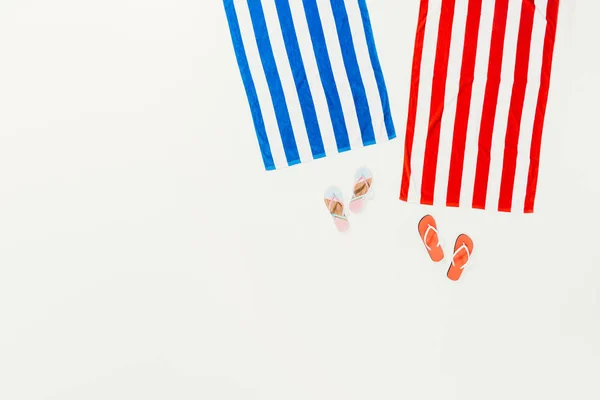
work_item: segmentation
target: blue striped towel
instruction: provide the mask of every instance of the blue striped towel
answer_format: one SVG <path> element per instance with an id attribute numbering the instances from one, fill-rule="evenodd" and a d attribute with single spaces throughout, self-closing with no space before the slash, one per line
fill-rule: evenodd
<path id="1" fill-rule="evenodd" d="M 255 129 L 266 170 L 274 170 L 385 141 L 396 138 L 384 76 L 379 62 L 367 6 L 365 0 L 223 0 L 237 61 L 250 106 Z"/>

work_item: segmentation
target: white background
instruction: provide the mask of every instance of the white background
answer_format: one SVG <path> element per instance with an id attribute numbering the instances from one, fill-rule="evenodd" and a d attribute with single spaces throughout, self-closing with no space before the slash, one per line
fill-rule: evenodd
<path id="1" fill-rule="evenodd" d="M 390 142 L 275 172 L 264 172 L 221 1 L 183 0 L 3 0 L 0 4 L 0 399 L 37 399 L 189 399 L 226 400 L 559 399 L 600 399 L 600 272 L 598 228 L 600 213 L 598 98 L 600 79 L 598 3 L 591 0 L 563 1 L 546 127 L 536 214 L 527 216 L 421 207 L 398 202 L 403 140 L 418 1 L 369 1 L 371 14 L 400 138 Z M 363 215 L 351 216 L 351 233 L 338 235 L 321 199 L 324 188 L 337 183 L 349 196 L 355 169 L 364 164 L 374 170 L 376 197 Z M 445 277 L 449 261 L 430 263 L 415 228 L 425 211 L 435 215 L 448 255 L 456 235 L 464 231 L 474 238 L 475 252 L 471 267 L 456 284 Z"/>

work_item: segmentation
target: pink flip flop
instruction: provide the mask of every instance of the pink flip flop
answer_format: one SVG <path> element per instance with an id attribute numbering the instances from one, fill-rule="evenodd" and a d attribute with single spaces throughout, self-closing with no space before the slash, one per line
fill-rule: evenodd
<path id="1" fill-rule="evenodd" d="M 330 214 L 333 217 L 334 223 L 339 232 L 343 232 L 347 231 L 349 227 L 349 222 L 345 214 L 345 210 L 344 208 L 342 194 L 340 189 L 334 186 L 333 186 L 325 191 L 325 203 Z"/>
<path id="2" fill-rule="evenodd" d="M 350 210 L 354 213 L 358 213 L 363 210 L 368 199 L 372 197 L 372 190 L 371 188 L 373 180 L 373 174 L 367 167 L 363 167 L 358 169 L 355 175 L 355 182 L 354 186 L 352 199 L 350 201 L 349 206 Z"/>

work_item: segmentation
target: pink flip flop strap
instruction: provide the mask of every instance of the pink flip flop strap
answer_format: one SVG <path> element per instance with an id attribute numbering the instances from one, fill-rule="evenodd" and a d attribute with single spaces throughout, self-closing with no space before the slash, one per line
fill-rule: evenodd
<path id="1" fill-rule="evenodd" d="M 357 197 L 354 193 L 351 201 L 355 201 L 363 198 L 368 194 L 370 190 L 372 185 L 368 183 L 367 179 L 363 176 L 362 176 L 355 182 L 355 186 L 362 181 L 364 181 L 366 184 L 368 188 L 366 193 L 362 195 L 358 196 Z"/>
<path id="2" fill-rule="evenodd" d="M 328 209 L 331 215 L 335 217 L 340 219 L 344 220 L 348 219 L 343 215 L 340 215 L 333 213 L 332 209 L 331 204 L 335 201 L 341 204 L 342 204 L 342 211 L 343 209 L 343 205 L 341 201 L 340 201 L 334 194 L 330 200 L 329 198 L 330 202 Z"/>

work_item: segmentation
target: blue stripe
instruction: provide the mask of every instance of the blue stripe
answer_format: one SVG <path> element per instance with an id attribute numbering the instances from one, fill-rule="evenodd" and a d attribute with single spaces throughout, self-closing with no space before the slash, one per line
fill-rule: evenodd
<path id="1" fill-rule="evenodd" d="M 224 0 L 224 5 L 234 49 L 239 68 L 249 103 L 263 161 L 266 170 L 275 170 L 275 166 L 270 147 L 262 114 L 258 97 L 251 73 L 242 39 L 240 28 L 235 8 L 232 0 Z"/>
<path id="2" fill-rule="evenodd" d="M 350 150 L 350 145 L 348 132 L 343 111 L 328 52 L 322 25 L 317 5 L 316 0 L 303 0 L 304 9 L 310 34 L 317 65 L 328 106 L 337 146 L 338 152 Z"/>
<path id="3" fill-rule="evenodd" d="M 318 121 L 313 98 L 310 89 L 295 29 L 292 15 L 289 3 L 289 0 L 276 0 L 275 2 L 284 41 L 291 69 L 299 99 L 302 112 L 307 131 L 312 154 L 314 159 L 326 156 L 321 133 Z"/>
<path id="4" fill-rule="evenodd" d="M 359 6 L 361 13 L 366 39 L 372 66 L 374 71 L 380 97 L 382 106 L 388 139 L 392 139 L 396 137 L 396 133 L 390 108 L 389 99 L 384 77 L 375 44 L 374 36 L 368 10 L 366 3 L 366 0 L 358 0 Z"/>
<path id="5" fill-rule="evenodd" d="M 284 93 L 270 41 L 261 0 L 247 0 L 249 10 L 257 45 L 271 97 L 287 161 L 289 166 L 300 163 L 298 150 Z"/>
<path id="6" fill-rule="evenodd" d="M 369 106 L 363 81 L 361 76 L 353 41 L 347 12 L 345 6 L 344 1 L 336 0 L 330 0 L 339 40 L 344 64 L 349 81 L 360 127 L 363 145 L 367 145 L 375 143 L 374 131 Z"/>

